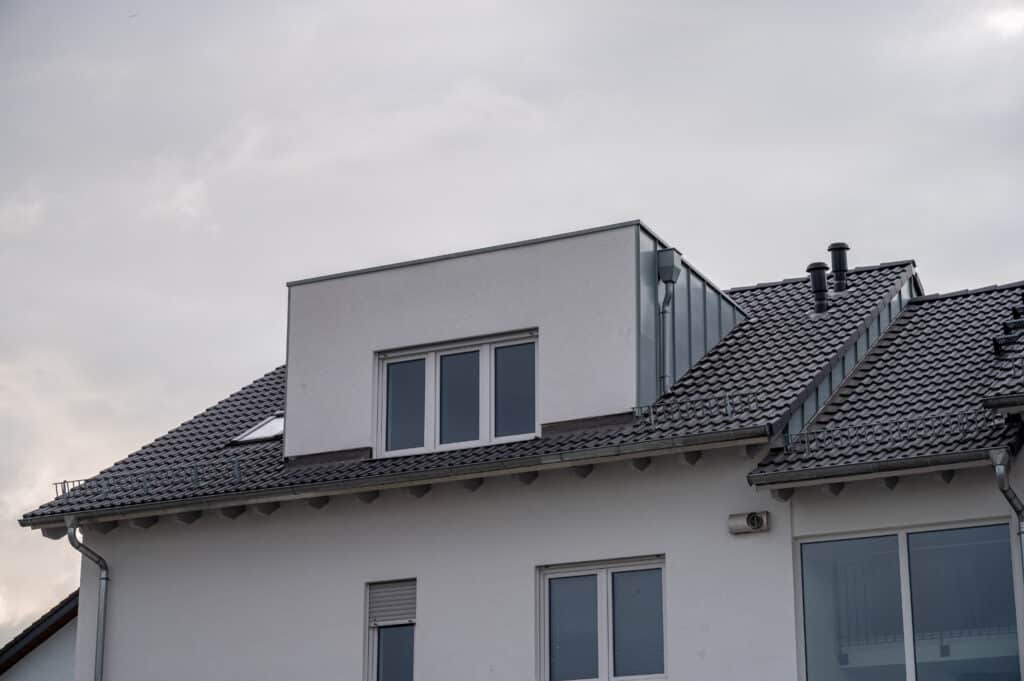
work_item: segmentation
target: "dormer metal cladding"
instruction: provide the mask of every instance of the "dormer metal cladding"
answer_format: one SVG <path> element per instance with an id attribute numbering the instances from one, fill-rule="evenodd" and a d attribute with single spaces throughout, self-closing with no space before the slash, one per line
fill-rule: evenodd
<path id="1" fill-rule="evenodd" d="M 637 407 L 643 408 L 651 405 L 723 338 L 746 315 L 735 302 L 682 257 L 678 251 L 642 228 L 637 237 L 638 273 L 638 338 Z"/>

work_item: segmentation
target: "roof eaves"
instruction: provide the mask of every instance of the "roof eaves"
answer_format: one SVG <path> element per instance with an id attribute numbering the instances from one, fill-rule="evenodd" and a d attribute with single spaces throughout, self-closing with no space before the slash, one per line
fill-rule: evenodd
<path id="1" fill-rule="evenodd" d="M 1012 289 L 1017 288 L 1024 288 L 1024 280 L 998 285 L 992 285 L 984 287 L 972 289 L 964 289 L 943 293 L 935 293 L 919 296 L 914 298 L 909 302 L 917 304 L 972 295 Z"/>
<path id="2" fill-rule="evenodd" d="M 157 502 L 35 516 L 26 515 L 19 519 L 20 526 L 36 529 L 64 524 L 66 517 L 95 522 L 150 515 L 163 515 L 190 510 L 200 510 L 225 506 L 287 500 L 314 496 L 348 494 L 357 492 L 461 480 L 470 477 L 494 477 L 529 470 L 539 470 L 591 463 L 598 463 L 644 455 L 650 456 L 665 454 L 683 449 L 699 447 L 706 449 L 767 442 L 770 435 L 769 425 L 765 424 L 735 430 L 710 432 L 622 444 L 599 448 L 571 450 L 558 454 L 542 454 L 514 459 L 500 459 L 480 463 L 366 478 L 280 487 Z"/>
<path id="3" fill-rule="evenodd" d="M 753 471 L 746 476 L 749 484 L 756 487 L 777 486 L 789 483 L 803 483 L 819 481 L 824 484 L 837 478 L 869 478 L 884 473 L 911 472 L 917 469 L 964 464 L 988 460 L 992 452 L 1011 452 L 1011 447 L 1007 445 L 1002 447 L 956 451 L 898 459 L 889 459 L 876 461 L 761 473 Z"/>

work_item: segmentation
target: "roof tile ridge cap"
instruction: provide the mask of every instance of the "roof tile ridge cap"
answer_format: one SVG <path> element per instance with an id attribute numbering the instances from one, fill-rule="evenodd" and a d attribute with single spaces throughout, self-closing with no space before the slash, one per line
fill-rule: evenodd
<path id="1" fill-rule="evenodd" d="M 723 291 L 726 293 L 737 292 L 741 292 L 797 283 L 807 282 L 808 276 L 803 277 L 794 277 L 777 280 L 758 282 L 754 284 L 741 286 L 732 287 Z"/>
<path id="2" fill-rule="evenodd" d="M 918 296 L 912 299 L 912 302 L 930 302 L 936 300 L 942 300 L 968 296 L 978 294 L 984 294 L 998 292 L 1020 288 L 1024 289 L 1024 280 L 1002 284 L 995 284 L 977 288 L 968 288 L 947 292 L 939 292 Z"/>
<path id="3" fill-rule="evenodd" d="M 803 276 L 758 282 L 754 284 L 731 287 L 727 289 L 723 289 L 724 293 L 738 292 L 742 292 L 796 283 L 807 282 L 808 276 Z M 870 265 L 863 265 L 851 268 L 847 271 L 851 273 L 874 271 L 899 267 L 916 267 L 916 261 L 912 259 L 911 259 L 884 262 Z"/>

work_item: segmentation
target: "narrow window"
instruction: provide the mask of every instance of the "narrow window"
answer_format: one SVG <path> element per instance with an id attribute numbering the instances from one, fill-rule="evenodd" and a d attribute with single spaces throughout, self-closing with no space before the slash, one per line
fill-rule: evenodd
<path id="1" fill-rule="evenodd" d="M 368 681 L 413 681 L 415 620 L 416 616 L 416 580 L 404 580 L 369 584 L 368 595 L 369 656 Z"/>
<path id="2" fill-rule="evenodd" d="M 1020 681 L 1016 617 L 1013 588 L 1009 532 L 1007 525 L 990 526 L 912 533 L 908 535 L 909 564 L 917 681 L 944 681 L 948 679 L 983 679 L 987 681 Z"/>
<path id="3" fill-rule="evenodd" d="M 546 571 L 544 577 L 546 593 L 545 605 L 546 659 L 544 663 L 547 681 L 609 681 L 613 679 L 658 678 L 664 676 L 663 566 L 659 563 L 648 562 L 557 568 Z"/>
<path id="4" fill-rule="evenodd" d="M 445 444 L 479 440 L 480 408 L 480 351 L 471 351 L 442 355 L 440 361 L 440 443 Z"/>
<path id="5" fill-rule="evenodd" d="M 903 681 L 905 674 L 898 539 L 894 536 L 811 543 L 801 546 L 807 681 L 845 681 L 849 679 L 876 679 L 880 681 Z"/>
<path id="6" fill-rule="evenodd" d="M 535 432 L 536 428 L 535 403 L 535 343 L 524 343 L 496 347 L 494 351 L 494 393 L 495 437 L 501 437 Z"/>
<path id="7" fill-rule="evenodd" d="M 387 365 L 386 449 L 396 450 L 420 447 L 424 446 L 425 386 L 425 359 L 414 359 L 405 361 L 393 362 Z"/>

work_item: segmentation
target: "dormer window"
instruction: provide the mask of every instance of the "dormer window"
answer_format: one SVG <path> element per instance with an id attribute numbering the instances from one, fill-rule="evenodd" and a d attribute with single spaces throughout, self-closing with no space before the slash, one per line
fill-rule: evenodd
<path id="1" fill-rule="evenodd" d="M 536 333 L 500 336 L 483 342 L 453 343 L 391 352 L 379 353 L 378 452 L 382 455 L 410 454 L 441 449 L 464 447 L 533 437 L 537 431 L 536 414 Z"/>

